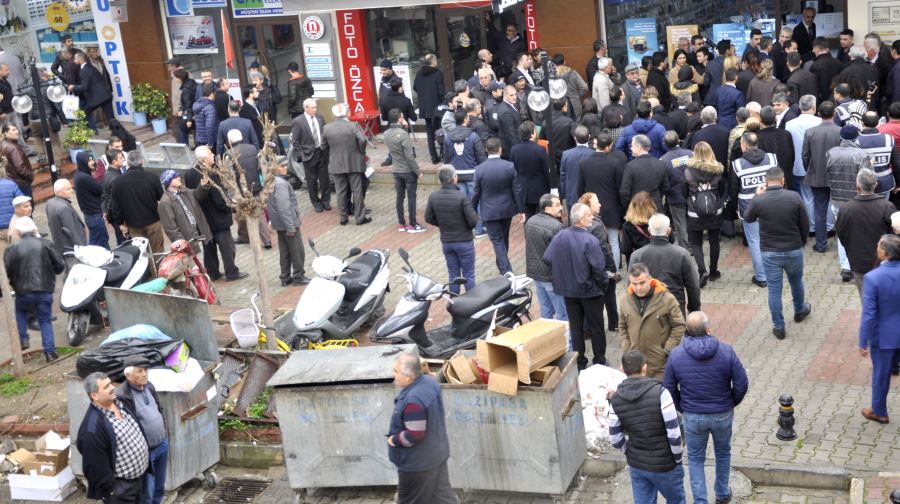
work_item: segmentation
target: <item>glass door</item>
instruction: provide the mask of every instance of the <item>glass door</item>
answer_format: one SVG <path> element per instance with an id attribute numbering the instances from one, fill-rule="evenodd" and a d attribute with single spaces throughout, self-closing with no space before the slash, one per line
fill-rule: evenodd
<path id="1" fill-rule="evenodd" d="M 473 74 L 478 51 L 485 47 L 485 29 L 482 11 L 469 9 L 438 9 L 438 21 L 440 56 L 442 70 L 448 80 L 448 89 L 452 89 L 452 83 L 459 79 L 468 80 Z"/>

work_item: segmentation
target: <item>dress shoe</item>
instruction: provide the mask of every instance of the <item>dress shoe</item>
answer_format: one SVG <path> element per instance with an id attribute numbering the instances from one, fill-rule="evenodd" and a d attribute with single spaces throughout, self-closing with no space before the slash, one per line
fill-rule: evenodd
<path id="1" fill-rule="evenodd" d="M 299 276 L 301 277 L 297 277 L 293 279 L 292 284 L 300 286 L 309 284 L 311 280 L 307 277 L 304 275 Z"/>
<path id="2" fill-rule="evenodd" d="M 292 285 L 292 281 L 291 279 L 287 279 L 287 280 L 282 279 L 281 281 L 281 285 L 282 287 L 286 287 Z"/>
<path id="3" fill-rule="evenodd" d="M 348 219 L 346 218 L 342 218 L 341 220 L 340 218 L 339 224 L 342 226 L 344 226 L 348 224 Z"/>
<path id="4" fill-rule="evenodd" d="M 35 331 L 39 331 L 40 327 L 39 322 L 35 319 L 29 319 L 27 323 L 28 329 Z"/>
<path id="5" fill-rule="evenodd" d="M 244 272 L 239 272 L 236 276 L 232 277 L 226 277 L 226 281 L 229 282 L 243 279 L 248 277 L 249 275 L 248 273 Z"/>
<path id="6" fill-rule="evenodd" d="M 721 278 L 721 272 L 717 270 L 714 270 L 709 272 L 709 280 L 711 281 L 715 281 Z"/>
<path id="7" fill-rule="evenodd" d="M 58 360 L 59 358 L 58 354 L 55 352 L 46 352 L 45 355 L 46 362 L 50 363 L 51 362 Z"/>
<path id="8" fill-rule="evenodd" d="M 861 412 L 862 416 L 869 420 L 882 424 L 889 424 L 889 416 L 880 416 L 875 414 L 871 408 L 864 408 Z"/>
<path id="9" fill-rule="evenodd" d="M 767 286 L 767 282 L 765 281 L 761 281 L 757 280 L 755 276 L 751 278 L 751 282 L 755 285 L 761 288 L 766 288 Z"/>
<path id="10" fill-rule="evenodd" d="M 442 162 L 442 161 L 440 157 L 432 157 L 431 160 L 432 164 L 438 164 Z"/>
<path id="11" fill-rule="evenodd" d="M 326 202 L 321 204 L 322 208 L 326 211 L 331 211 L 332 209 L 331 204 Z"/>
<path id="12" fill-rule="evenodd" d="M 30 343 L 27 341 L 21 343 L 21 350 L 24 351 L 30 348 Z"/>
<path id="13" fill-rule="evenodd" d="M 313 208 L 316 213 L 321 213 L 324 211 L 322 206 L 320 205 L 313 205 Z"/>
<path id="14" fill-rule="evenodd" d="M 266 244 L 264 244 L 263 247 L 264 249 L 268 249 L 267 250 L 272 248 L 272 244 L 270 243 Z"/>
<path id="15" fill-rule="evenodd" d="M 828 238 L 832 238 L 836 237 L 836 231 L 832 229 L 827 232 L 827 236 Z"/>
<path id="16" fill-rule="evenodd" d="M 843 283 L 847 283 L 853 280 L 853 274 L 850 270 L 842 269 L 840 275 Z"/>
<path id="17" fill-rule="evenodd" d="M 222 278 L 222 274 L 220 273 L 216 273 L 214 274 L 208 274 L 210 281 L 217 281 Z"/>
<path id="18" fill-rule="evenodd" d="M 812 246 L 814 247 L 812 248 L 814 252 L 823 254 L 827 252 L 828 248 L 827 245 L 824 247 L 820 248 L 816 246 Z"/>
<path id="19" fill-rule="evenodd" d="M 794 322 L 798 323 L 802 322 L 811 312 L 811 305 L 808 303 L 805 304 L 805 310 L 795 313 L 794 318 Z"/>
<path id="20" fill-rule="evenodd" d="M 364 219 L 356 223 L 356 225 L 364 225 L 372 222 L 372 219 L 369 217 L 364 217 Z"/>
<path id="21" fill-rule="evenodd" d="M 773 335 L 778 339 L 781 340 L 785 339 L 786 335 L 785 329 L 781 328 L 773 328 L 772 331 Z"/>
<path id="22" fill-rule="evenodd" d="M 732 499 L 731 495 L 728 496 L 723 498 L 716 498 L 715 503 L 718 504 L 728 504 L 730 503 Z"/>
<path id="23" fill-rule="evenodd" d="M 709 274 L 704 272 L 700 277 L 699 280 L 699 286 L 700 288 L 704 288 L 706 286 L 709 279 Z"/>

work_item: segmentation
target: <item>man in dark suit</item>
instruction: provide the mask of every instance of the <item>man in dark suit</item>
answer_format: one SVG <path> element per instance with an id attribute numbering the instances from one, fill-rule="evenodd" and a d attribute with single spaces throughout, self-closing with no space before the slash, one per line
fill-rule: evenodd
<path id="1" fill-rule="evenodd" d="M 786 61 L 788 72 L 786 83 L 790 90 L 791 101 L 795 103 L 804 95 L 818 96 L 818 86 L 816 78 L 810 71 L 802 67 L 802 59 L 799 53 L 792 53 L 787 55 Z"/>
<path id="2" fill-rule="evenodd" d="M 348 108 L 347 104 L 339 103 L 331 108 L 335 120 L 324 128 L 324 139 L 329 156 L 328 171 L 334 179 L 337 196 L 337 203 L 340 213 L 340 225 L 347 225 L 351 197 L 355 224 L 360 225 L 368 224 L 372 220 L 365 215 L 365 156 L 367 140 L 358 124 L 347 120 Z"/>
<path id="3" fill-rule="evenodd" d="M 777 128 L 777 112 L 772 106 L 764 106 L 760 112 L 760 120 L 763 128 L 757 133 L 758 141 L 757 147 L 764 152 L 774 154 L 779 167 L 785 172 L 785 185 L 787 189 L 795 190 L 792 174 L 795 154 L 792 135 L 785 130 Z"/>
<path id="4" fill-rule="evenodd" d="M 575 146 L 575 142 L 573 136 L 573 132 L 576 125 L 575 121 L 568 115 L 569 109 L 568 101 L 564 98 L 560 99 L 552 100 L 551 108 L 552 112 L 550 128 L 548 138 L 549 142 L 552 143 L 554 155 L 554 166 L 559 167 L 560 165 L 563 152 Z M 520 137 L 523 142 L 528 140 L 521 138 L 521 125 L 520 127 Z M 531 213 L 527 215 L 529 217 L 534 214 Z M 533 202 L 537 205 L 537 199 Z M 538 200 L 542 194 L 537 196 Z"/>
<path id="5" fill-rule="evenodd" d="M 248 119 L 239 117 L 242 105 L 236 101 L 231 101 L 228 106 L 228 110 L 229 118 L 219 123 L 216 145 L 217 147 L 216 155 L 223 155 L 227 142 L 227 135 L 228 131 L 235 129 L 239 130 L 246 141 L 253 144 L 259 149 L 261 148 L 261 140 L 257 137 L 255 129 L 252 122 Z"/>
<path id="6" fill-rule="evenodd" d="M 607 228 L 610 248 L 618 271 L 621 256 L 619 241 L 619 233 L 623 220 L 625 209 L 621 204 L 619 190 L 622 184 L 625 168 L 628 161 L 626 156 L 622 151 L 613 148 L 612 137 L 607 133 L 600 133 L 596 140 L 596 152 L 582 160 L 577 171 L 576 192 L 579 196 L 587 192 L 595 193 L 601 205 L 601 219 Z"/>
<path id="7" fill-rule="evenodd" d="M 95 133 L 97 130 L 94 114 L 95 109 L 101 108 L 107 118 L 115 118 L 112 103 L 112 96 L 101 74 L 91 65 L 87 61 L 87 56 L 82 52 L 77 52 L 74 57 L 76 63 L 80 69 L 78 85 L 69 84 L 69 91 L 78 93 L 81 97 L 80 107 L 85 112 L 89 126 Z"/>
<path id="8" fill-rule="evenodd" d="M 691 135 L 687 147 L 692 150 L 699 142 L 703 141 L 709 144 L 712 149 L 717 161 L 727 167 L 727 162 L 729 129 L 717 123 L 718 116 L 715 108 L 708 106 L 702 109 L 700 113 L 700 118 L 703 125 L 700 129 Z"/>
<path id="9" fill-rule="evenodd" d="M 510 160 L 513 164 L 518 176 L 519 187 L 521 193 L 519 199 L 524 205 L 526 219 L 538 213 L 538 204 L 542 195 L 550 192 L 549 165 L 547 151 L 535 142 L 536 138 L 535 124 L 530 121 L 525 121 L 519 126 L 520 143 L 514 146 L 510 155 Z"/>
<path id="10" fill-rule="evenodd" d="M 517 91 L 514 86 L 506 85 L 503 91 L 503 102 L 495 106 L 493 119 L 495 124 L 497 124 L 498 134 L 502 146 L 501 155 L 503 159 L 509 159 L 509 154 L 513 145 L 519 143 L 518 128 L 522 121 L 517 102 Z"/>
<path id="11" fill-rule="evenodd" d="M 843 64 L 832 56 L 828 47 L 828 41 L 824 38 L 820 37 L 815 39 L 813 43 L 813 52 L 815 55 L 815 59 L 809 69 L 812 74 L 816 76 L 818 88 L 818 103 L 822 103 L 831 99 L 832 95 L 832 81 L 843 69 Z"/>
<path id="12" fill-rule="evenodd" d="M 797 44 L 797 48 L 804 61 L 813 60 L 813 47 L 816 36 L 816 26 L 814 21 L 816 14 L 816 9 L 812 7 L 808 7 L 803 10 L 803 20 L 794 27 L 792 38 Z"/>
<path id="13" fill-rule="evenodd" d="M 721 40 L 716 45 L 716 51 L 720 57 L 713 59 L 707 63 L 707 71 L 704 77 L 704 86 L 706 89 L 706 93 L 703 99 L 703 105 L 716 106 L 716 90 L 723 84 L 724 68 L 724 62 L 725 56 L 732 45 L 729 40 Z"/>
<path id="14" fill-rule="evenodd" d="M 653 86 L 657 89 L 660 104 L 667 110 L 671 107 L 671 99 L 670 84 L 666 75 L 667 61 L 665 52 L 658 51 L 653 53 L 651 61 L 651 67 L 648 72 L 646 86 Z"/>
<path id="15" fill-rule="evenodd" d="M 525 223 L 524 208 L 516 169 L 512 163 L 501 159 L 501 144 L 499 139 L 491 138 L 486 143 L 485 147 L 489 158 L 475 168 L 475 186 L 471 204 L 475 208 L 479 208 L 484 225 L 494 248 L 496 264 L 500 273 L 504 274 L 512 271 L 508 256 L 510 226 L 513 216 L 520 213 L 520 223 Z"/>
<path id="16" fill-rule="evenodd" d="M 779 33 L 778 39 L 772 46 L 770 53 L 770 57 L 773 61 L 774 67 L 774 76 L 784 83 L 787 78 L 788 71 L 786 61 L 787 52 L 785 50 L 785 46 L 791 41 L 792 31 L 789 27 L 782 27 Z"/>
<path id="17" fill-rule="evenodd" d="M 291 137 L 295 157 L 303 163 L 311 204 L 316 212 L 320 213 L 325 210 L 331 210 L 330 201 L 330 184 L 328 174 L 328 157 L 327 144 L 323 140 L 324 120 L 321 115 L 317 114 L 317 105 L 315 99 L 309 98 L 303 101 L 304 113 L 293 119 Z"/>

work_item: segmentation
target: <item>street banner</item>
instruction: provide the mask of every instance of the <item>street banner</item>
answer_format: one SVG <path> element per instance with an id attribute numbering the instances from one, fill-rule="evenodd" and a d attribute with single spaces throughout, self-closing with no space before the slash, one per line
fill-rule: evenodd
<path id="1" fill-rule="evenodd" d="M 673 60 L 674 52 L 678 47 L 678 40 L 683 37 L 689 39 L 693 36 L 699 34 L 698 25 L 671 25 L 666 27 L 666 42 L 669 61 Z"/>
<path id="2" fill-rule="evenodd" d="M 370 72 L 369 55 L 364 26 L 362 10 L 340 10 L 335 13 L 337 21 L 337 34 L 344 80 L 347 91 L 347 102 L 350 108 L 350 115 L 362 113 L 368 110 L 378 110 L 376 88 Z"/>
<path id="3" fill-rule="evenodd" d="M 92 10 L 97 34 L 99 34 L 100 50 L 113 83 L 113 106 L 116 119 L 121 121 L 132 122 L 131 107 L 132 102 L 131 85 L 126 62 L 119 24 L 114 22 L 110 4 L 108 0 L 92 0 Z"/>
<path id="4" fill-rule="evenodd" d="M 657 38 L 656 23 L 656 18 L 634 18 L 625 20 L 628 65 L 632 63 L 640 65 L 643 56 L 649 56 L 660 49 Z"/>

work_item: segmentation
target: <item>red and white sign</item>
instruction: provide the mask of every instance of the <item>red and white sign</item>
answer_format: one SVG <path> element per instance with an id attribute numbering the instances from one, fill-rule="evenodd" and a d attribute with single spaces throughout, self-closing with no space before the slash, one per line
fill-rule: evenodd
<path id="1" fill-rule="evenodd" d="M 366 111 L 377 111 L 376 90 L 374 85 L 369 63 L 369 54 L 365 32 L 362 10 L 340 10 L 336 12 L 338 39 L 341 55 L 347 101 L 351 115 L 360 114 Z"/>
<path id="2" fill-rule="evenodd" d="M 309 40 L 319 40 L 324 34 L 325 29 L 324 24 L 318 16 L 309 16 L 303 20 L 302 26 L 304 34 Z"/>
<path id="3" fill-rule="evenodd" d="M 535 0 L 528 0 L 524 7 L 526 30 L 527 46 L 529 51 L 540 47 L 537 26 L 537 16 L 535 4 Z"/>

